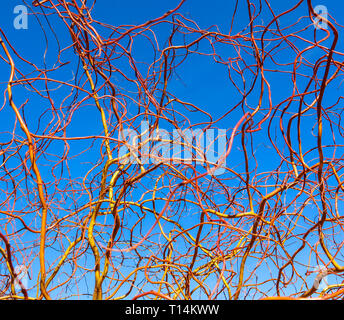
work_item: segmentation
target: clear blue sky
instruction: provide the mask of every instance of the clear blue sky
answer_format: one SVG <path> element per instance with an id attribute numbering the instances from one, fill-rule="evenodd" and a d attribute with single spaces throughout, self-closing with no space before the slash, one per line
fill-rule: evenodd
<path id="1" fill-rule="evenodd" d="M 181 99 L 201 107 L 216 118 L 233 105 L 239 98 L 228 78 L 228 72 L 223 66 L 214 62 L 212 57 L 194 56 L 184 62 L 178 73 L 169 83 L 169 90 Z M 46 47 L 44 36 L 39 23 L 35 16 L 29 16 L 29 26 L 27 30 L 15 30 L 13 26 L 13 6 L 24 3 L 19 0 L 2 0 L 0 15 L 0 25 L 11 43 L 22 56 L 40 66 L 46 65 L 51 68 L 56 62 L 57 44 L 54 37 L 58 37 L 62 48 L 70 43 L 70 37 L 56 17 L 52 16 L 49 21 L 54 33 L 50 29 L 43 17 L 39 20 L 47 31 L 48 41 L 48 52 L 44 52 Z M 132 0 L 125 1 L 109 0 L 97 0 L 93 14 L 94 19 L 113 25 L 135 25 L 160 16 L 178 4 L 177 0 L 148 0 L 144 1 Z M 187 0 L 180 11 L 184 16 L 197 22 L 200 27 L 205 29 L 217 25 L 222 33 L 228 34 L 235 1 L 225 0 L 206 1 L 202 0 Z M 83 107 L 75 116 L 69 134 L 73 136 L 100 134 L 98 125 L 99 113 L 93 105 Z M 279 159 L 269 144 L 264 131 L 256 135 L 261 139 L 256 144 L 255 156 L 261 160 L 258 171 L 262 172 L 276 167 Z M 19 106 L 29 97 L 28 111 L 25 115 L 31 130 L 35 132 L 38 125 L 37 116 L 46 105 L 41 105 L 42 101 L 35 96 L 31 97 L 26 90 L 17 89 L 16 102 Z M 273 105 L 290 96 L 291 89 L 289 76 L 272 72 L 265 74 L 271 85 Z M 95 144 L 97 150 L 70 162 L 72 175 L 79 177 L 84 175 L 98 156 L 99 145 Z M 339 0 L 313 1 L 313 5 L 326 5 L 330 13 L 340 24 L 344 25 L 343 2 Z M 12 131 L 14 116 L 12 111 L 7 104 L 1 111 L 0 116 L 4 120 L 0 122 L 1 139 L 7 140 L 5 131 Z M 232 33 L 239 32 L 248 25 L 248 19 L 245 1 L 240 1 Z M 324 103 L 333 103 L 343 91 L 342 76 L 326 91 Z M 135 59 L 151 63 L 152 55 L 147 42 L 138 43 L 134 53 Z M 69 57 L 72 62 L 63 72 L 55 73 L 55 77 L 63 79 L 72 79 L 76 59 L 69 53 L 63 57 L 67 61 Z M 242 114 L 236 112 L 218 122 L 217 127 L 231 130 Z M 281 23 L 289 23 L 309 14 L 305 2 L 297 11 L 287 17 L 281 18 Z M 306 135 L 304 142 L 305 149 L 316 144 L 316 138 L 310 134 L 314 123 L 310 121 L 304 124 Z M 271 4 L 276 14 L 284 11 L 297 2 L 289 1 L 271 0 Z M 0 86 L 3 92 L 9 76 L 9 67 L 0 62 Z M 238 157 L 242 157 L 242 153 L 237 149 L 240 145 L 240 141 L 236 141 L 228 161 L 238 162 L 241 166 L 243 161 L 238 161 Z M 159 43 L 165 44 L 169 28 L 157 30 Z M 71 143 L 72 153 L 76 154 L 91 144 Z M 224 57 L 230 58 L 236 52 L 224 46 L 218 49 Z M 288 50 L 281 52 L 279 58 L 281 63 L 289 61 L 292 53 Z M 194 125 L 205 120 L 203 116 L 190 114 L 190 119 Z M 61 94 L 68 91 L 60 89 L 53 96 L 57 105 L 61 104 Z M 312 62 L 319 58 L 319 52 L 315 50 L 307 56 Z M 50 168 L 41 168 L 47 180 L 52 180 Z M 343 35 L 341 32 L 337 50 L 344 51 Z M 247 101 L 253 105 L 256 103 L 257 95 L 253 94 Z M 271 19 L 271 15 L 262 15 L 262 24 Z M 206 52 L 210 49 L 206 42 L 199 47 Z M 59 143 L 54 144 L 55 151 L 64 149 Z M 30 69 L 23 63 L 18 60 L 16 66 Z M 331 137 L 324 135 L 324 143 L 331 141 Z M 306 83 L 301 81 L 298 86 L 302 88 Z M 185 225 L 191 225 L 194 221 L 190 219 Z M 329 47 L 332 38 L 324 43 Z M 54 259 L 54 253 L 50 251 L 50 259 Z M 88 291 L 86 284 L 81 290 Z M 88 284 L 92 287 L 93 277 Z M 310 208 L 310 215 L 314 214 Z M 265 66 L 268 70 L 269 63 Z M 48 118 L 41 121 L 47 122 Z"/>

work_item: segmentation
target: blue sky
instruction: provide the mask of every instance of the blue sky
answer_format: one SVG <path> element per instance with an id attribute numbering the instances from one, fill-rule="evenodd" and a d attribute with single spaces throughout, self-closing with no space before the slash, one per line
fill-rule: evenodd
<path id="1" fill-rule="evenodd" d="M 238 102 L 240 97 L 236 92 L 233 85 L 228 79 L 228 70 L 225 66 L 215 62 L 212 56 L 196 55 L 189 56 L 169 82 L 168 89 L 182 100 L 195 104 L 211 114 L 216 119 Z M 16 30 L 13 26 L 13 7 L 23 2 L 11 0 L 3 2 L 0 13 L 0 26 L 12 44 L 24 58 L 40 66 L 53 67 L 57 61 L 58 46 L 55 36 L 59 39 L 59 44 L 62 48 L 70 44 L 70 38 L 66 29 L 55 16 L 49 16 L 49 23 L 42 17 L 29 16 L 29 26 L 27 30 Z M 178 4 L 175 0 L 162 1 L 154 0 L 139 1 L 135 0 L 126 1 L 98 0 L 93 11 L 93 19 L 116 26 L 136 25 L 160 16 Z M 217 25 L 221 33 L 228 34 L 236 1 L 220 0 L 209 1 L 199 0 L 187 0 L 179 12 L 186 17 L 195 20 L 200 28 L 214 30 Z M 99 113 L 93 104 L 85 104 L 74 114 L 72 124 L 67 131 L 70 136 L 81 136 L 101 134 L 98 124 L 100 120 Z M 99 160 L 100 143 L 81 142 L 71 142 L 71 156 L 91 147 L 90 151 L 70 161 L 70 176 L 75 177 L 83 177 L 94 163 Z M 47 106 L 47 101 L 20 88 L 15 88 L 16 103 L 19 107 L 29 98 L 25 116 L 31 131 L 40 133 L 38 117 Z M 280 161 L 266 136 L 267 122 L 262 131 L 257 133 L 254 153 L 259 162 L 257 173 L 262 173 L 276 167 Z M 266 77 L 271 86 L 273 105 L 277 104 L 291 95 L 292 88 L 289 74 L 272 72 L 266 72 Z M 62 55 L 62 61 L 72 61 L 60 71 L 50 73 L 52 77 L 63 80 L 72 79 L 75 73 L 77 60 L 71 49 Z M 12 110 L 6 105 L 0 112 L 1 121 L 0 126 L 1 137 L 0 142 L 8 140 L 8 134 L 3 132 L 13 129 L 14 117 Z M 134 58 L 147 64 L 152 63 L 153 55 L 148 41 L 140 40 L 135 42 Z M 324 104 L 332 105 L 343 92 L 343 74 L 326 90 Z M 238 33 L 248 25 L 248 19 L 245 2 L 240 0 L 235 19 L 232 34 Z M 342 13 L 343 5 L 342 1 L 330 1 L 313 1 L 313 5 L 325 5 L 339 24 L 344 24 Z M 303 147 L 307 149 L 316 146 L 316 137 L 311 134 L 315 119 L 313 114 L 303 125 Z M 293 13 L 281 19 L 281 25 L 286 24 L 304 17 L 297 29 L 309 23 L 306 2 Z M 243 167 L 241 144 L 239 139 L 234 142 L 232 151 L 226 163 L 240 171 Z M 217 123 L 217 128 L 226 128 L 230 132 L 243 113 L 239 109 Z M 58 105 L 62 103 L 62 97 L 68 93 L 69 88 L 60 88 L 55 84 L 49 84 L 54 102 Z M 159 44 L 162 48 L 165 44 L 171 27 L 167 24 L 163 27 L 155 29 Z M 272 0 L 271 5 L 276 14 L 284 11 L 297 2 Z M 0 65 L 0 87 L 4 90 L 9 74 L 9 67 L 2 61 Z M 217 50 L 223 58 L 229 59 L 237 54 L 230 46 L 218 45 Z M 42 160 L 41 170 L 45 180 L 51 182 L 50 188 L 54 189 L 50 166 Z M 294 54 L 290 48 L 280 52 L 277 59 L 279 63 L 291 62 Z M 194 125 L 206 121 L 206 116 L 182 110 Z M 315 49 L 303 55 L 313 63 L 323 54 L 320 50 Z M 192 218 L 197 214 L 191 206 L 188 213 L 191 218 L 185 221 L 184 227 L 191 227 L 197 220 Z M 247 103 L 252 107 L 256 106 L 259 87 L 247 98 Z M 57 153 L 63 152 L 64 147 L 60 142 L 50 144 L 49 149 Z M 132 90 L 132 86 L 115 75 L 113 79 L 127 90 Z M 211 49 L 208 42 L 202 41 L 198 49 L 205 53 L 209 53 Z M 68 194 L 66 199 L 58 199 L 65 202 L 65 211 L 72 210 L 73 204 Z M 28 72 L 33 71 L 28 65 L 16 58 L 16 65 Z M 272 18 L 265 10 L 260 21 L 263 25 Z M 341 30 L 337 50 L 343 52 L 343 32 Z M 130 74 L 127 62 L 119 59 L 118 65 Z M 304 89 L 307 83 L 301 77 L 298 81 L 298 87 Z M 53 250 L 48 250 L 47 256 L 52 263 L 55 257 Z M 284 145 L 281 136 L 275 135 L 275 144 Z M 312 39 L 314 30 L 309 29 L 303 36 Z M 47 52 L 43 33 L 40 24 L 46 31 L 48 46 Z M 332 137 L 324 134 L 324 144 L 332 142 Z M 256 273 L 263 278 L 268 265 Z M 46 115 L 41 118 L 41 123 L 46 124 L 51 119 Z M 306 44 L 294 38 L 295 44 L 305 48 Z M 315 155 L 311 153 L 304 158 L 311 163 Z M 142 63 L 140 70 L 144 75 L 147 70 L 147 66 Z M 8 162 L 14 167 L 21 162 L 17 159 Z M 92 288 L 93 278 L 86 278 L 87 285 Z M 273 68 L 273 64 L 269 59 L 266 63 L 266 69 Z M 298 107 L 298 102 L 291 105 L 290 110 L 294 112 Z M 226 197 L 218 197 L 217 201 L 225 205 Z M 148 185 L 152 181 L 148 178 L 142 181 L 142 185 Z M 84 292 L 89 290 L 85 284 L 78 287 Z M 310 217 L 318 214 L 312 209 L 308 209 Z M 298 71 L 309 74 L 310 69 L 302 68 Z M 290 71 L 290 66 L 282 67 L 278 70 Z M 339 158 L 343 152 L 339 147 L 336 154 Z M 323 44 L 330 47 L 332 37 Z M 80 202 L 87 201 L 85 194 L 80 197 Z M 299 260 L 308 265 L 307 256 Z M 136 106 L 128 104 L 134 114 Z M 161 123 L 166 129 L 170 129 L 168 123 Z M 141 189 L 132 194 L 139 197 Z M 252 258 L 248 269 L 255 265 Z M 44 83 L 36 85 L 44 90 Z M 324 132 L 328 132 L 329 126 L 325 125 Z M 263 102 L 269 104 L 265 95 Z M 33 274 L 38 266 L 33 265 Z M 132 263 L 128 254 L 128 265 Z M 210 278 L 210 284 L 217 280 Z M 106 31 L 99 27 L 102 32 L 107 35 Z M 69 188 L 68 184 L 62 184 L 65 188 Z M 327 156 L 335 151 L 329 150 Z M 67 99 L 65 105 L 72 102 Z M 21 135 L 19 127 L 16 132 Z M 286 295 L 293 291 L 288 289 Z M 247 62 L 251 58 L 247 54 Z M 267 184 L 274 181 L 266 180 Z M 252 81 L 249 75 L 247 81 Z M 304 266 L 299 268 L 304 272 Z M 180 43 L 184 40 L 177 38 Z M 186 243 L 180 242 L 181 247 Z M 272 35 L 267 33 L 266 38 Z M 279 124 L 277 119 L 274 125 Z M 112 223 L 110 217 L 108 223 Z M 339 104 L 338 109 L 343 107 Z M 240 83 L 239 77 L 236 81 Z"/>

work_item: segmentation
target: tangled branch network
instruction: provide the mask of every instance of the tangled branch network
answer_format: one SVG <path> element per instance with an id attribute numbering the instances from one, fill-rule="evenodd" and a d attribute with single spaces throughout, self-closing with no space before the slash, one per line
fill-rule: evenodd
<path id="1" fill-rule="evenodd" d="M 225 25 L 192 17 L 192 0 L 156 2 L 158 7 L 175 6 L 141 23 L 113 25 L 102 18 L 101 1 L 69 0 L 27 1 L 32 48 L 15 39 L 14 33 L 0 27 L 3 102 L 0 108 L 0 299 L 343 299 L 343 28 L 330 13 L 325 17 L 315 10 L 311 0 L 281 2 L 268 0 L 231 1 Z"/>

